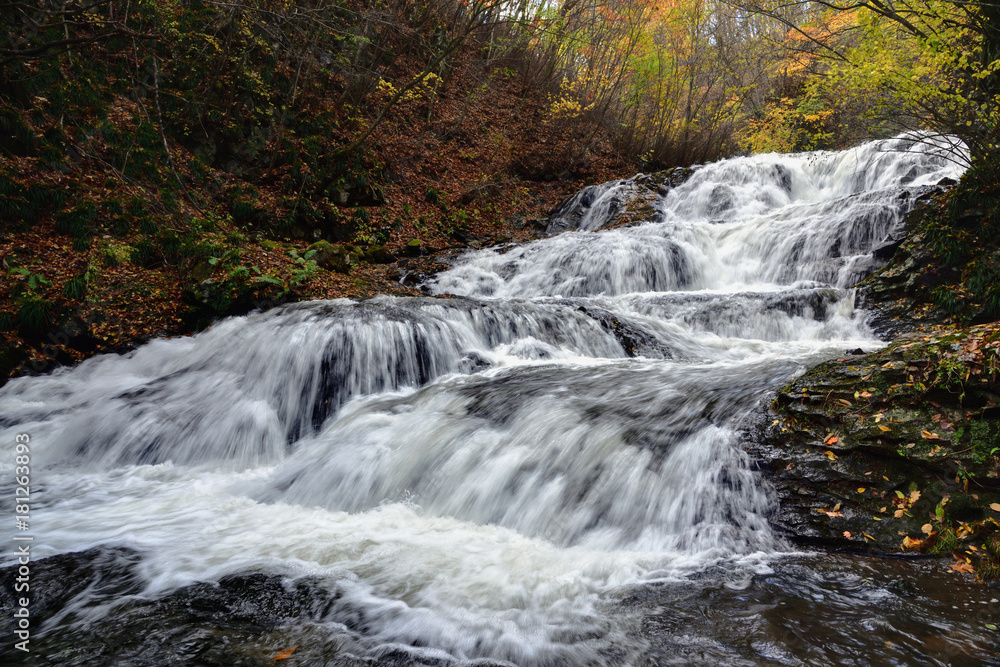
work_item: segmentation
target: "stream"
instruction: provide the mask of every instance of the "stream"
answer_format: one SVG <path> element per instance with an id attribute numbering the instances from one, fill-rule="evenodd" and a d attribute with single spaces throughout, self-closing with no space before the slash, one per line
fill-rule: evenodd
<path id="1" fill-rule="evenodd" d="M 129 354 L 100 356 L 46 376 L 14 379 L 0 390 L 0 494 L 14 497 L 15 435 L 30 434 L 31 653 L 13 649 L 15 549 L 2 552 L 3 665 L 262 665 L 294 646 L 288 665 L 965 665 L 1000 664 L 999 589 L 975 584 L 940 561 L 804 551 L 770 528 L 774 496 L 747 456 L 744 425 L 773 392 L 819 361 L 881 346 L 856 304 L 852 285 L 879 266 L 871 252 L 900 233 L 904 215 L 926 188 L 961 175 L 940 140 L 905 135 L 840 152 L 742 157 L 698 167 L 684 184 L 661 190 L 652 223 L 602 230 L 628 180 L 591 189 L 576 229 L 521 245 L 468 252 L 426 286 L 430 295 L 300 303 L 223 321 L 197 336 L 153 341 Z"/>

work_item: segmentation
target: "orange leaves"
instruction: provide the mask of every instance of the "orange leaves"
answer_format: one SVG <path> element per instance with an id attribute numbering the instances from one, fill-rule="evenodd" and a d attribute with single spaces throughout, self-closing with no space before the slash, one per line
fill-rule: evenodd
<path id="1" fill-rule="evenodd" d="M 911 550 L 918 549 L 923 546 L 925 540 L 915 539 L 907 536 L 902 540 L 901 546 L 903 550 Z"/>
<path id="2" fill-rule="evenodd" d="M 291 657 L 295 650 L 297 649 L 298 645 L 295 645 L 290 648 L 282 650 L 277 653 L 273 659 L 275 661 L 285 660 Z"/>
<path id="3" fill-rule="evenodd" d="M 831 445 L 835 444 L 839 442 L 839 437 L 831 434 L 824 440 L 824 444 Z"/>
<path id="4" fill-rule="evenodd" d="M 941 439 L 939 435 L 922 429 L 921 434 L 921 438 L 928 440 L 939 440 Z"/>
<path id="5" fill-rule="evenodd" d="M 964 573 L 974 573 L 974 569 L 970 561 L 964 561 L 959 563 L 951 564 L 949 567 L 957 572 Z"/>
<path id="6" fill-rule="evenodd" d="M 895 493 L 896 495 L 892 502 L 897 508 L 892 515 L 896 518 L 902 518 L 906 512 L 921 498 L 921 492 L 917 490 L 912 491 L 908 496 L 897 490 Z"/>

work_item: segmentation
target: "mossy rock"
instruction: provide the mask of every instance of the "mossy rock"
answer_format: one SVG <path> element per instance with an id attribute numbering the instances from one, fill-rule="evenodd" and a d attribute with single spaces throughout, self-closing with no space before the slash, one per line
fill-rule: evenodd
<path id="1" fill-rule="evenodd" d="M 397 259 L 394 254 L 382 245 L 376 245 L 368 247 L 362 256 L 366 262 L 378 264 L 389 264 L 394 263 Z"/>
<path id="2" fill-rule="evenodd" d="M 779 391 L 769 414 L 763 417 L 755 430 L 754 456 L 777 491 L 781 504 L 772 521 L 792 538 L 879 551 L 945 552 L 986 541 L 996 530 L 1000 513 L 991 507 L 1000 501 L 1000 354 L 1000 325 L 986 325 L 907 338 L 874 353 L 824 362 Z"/>
<path id="3" fill-rule="evenodd" d="M 412 239 L 405 245 L 404 252 L 407 257 L 417 257 L 423 255 L 423 242 L 419 239 Z"/>
<path id="4" fill-rule="evenodd" d="M 353 246 L 343 245 L 334 245 L 324 240 L 309 245 L 306 252 L 314 252 L 311 258 L 317 265 L 326 270 L 345 274 L 349 272 L 351 266 L 356 260 L 356 250 Z"/>

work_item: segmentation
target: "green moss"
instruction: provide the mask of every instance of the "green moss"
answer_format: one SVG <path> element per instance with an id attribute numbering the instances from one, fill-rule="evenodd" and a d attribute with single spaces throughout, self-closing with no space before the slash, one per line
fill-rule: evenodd
<path id="1" fill-rule="evenodd" d="M 994 420 L 981 419 L 971 422 L 969 429 L 969 443 L 971 447 L 971 454 L 973 459 L 977 464 L 982 465 L 986 463 L 988 459 L 996 455 L 1000 449 L 998 445 L 1000 441 L 1000 423 Z"/>

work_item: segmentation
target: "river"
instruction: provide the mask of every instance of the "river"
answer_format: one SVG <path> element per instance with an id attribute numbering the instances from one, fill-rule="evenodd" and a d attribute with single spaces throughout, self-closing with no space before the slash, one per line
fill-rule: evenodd
<path id="1" fill-rule="evenodd" d="M 129 354 L 101 356 L 42 377 L 16 379 L 0 390 L 0 493 L 14 496 L 15 434 L 31 436 L 32 653 L 22 656 L 5 641 L 0 658 L 40 665 L 269 664 L 277 651 L 297 646 L 288 664 L 360 665 L 986 664 L 997 643 L 982 621 L 998 607 L 990 593 L 937 562 L 800 551 L 767 523 L 776 500 L 746 454 L 744 423 L 773 391 L 821 360 L 879 346 L 850 287 L 878 265 L 871 252 L 900 230 L 903 216 L 922 189 L 962 173 L 935 144 L 902 137 L 841 152 L 742 157 L 696 168 L 689 180 L 658 195 L 654 222 L 603 230 L 604 201 L 631 181 L 598 188 L 578 229 L 518 246 L 469 252 L 427 286 L 430 296 L 301 303 L 227 320 L 194 337 L 154 341 Z M 5 583 L 15 576 L 13 549 L 3 551 Z M 8 625 L 14 602 L 6 585 L 0 599 Z"/>

